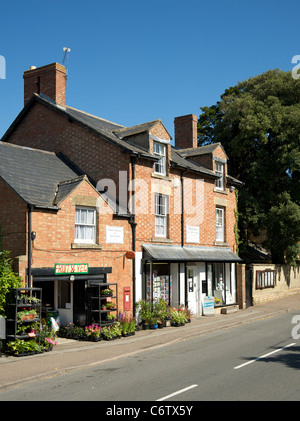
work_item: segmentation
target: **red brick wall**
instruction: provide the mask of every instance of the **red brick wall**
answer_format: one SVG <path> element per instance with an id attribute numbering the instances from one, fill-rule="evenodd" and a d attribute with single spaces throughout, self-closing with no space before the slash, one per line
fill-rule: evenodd
<path id="1" fill-rule="evenodd" d="M 197 124 L 198 120 L 196 115 L 191 114 L 189 115 L 182 116 L 174 118 L 175 130 L 175 146 L 181 149 L 192 148 L 197 148 Z"/>
<path id="2" fill-rule="evenodd" d="M 26 117 L 10 137 L 9 142 L 57 152 L 63 152 L 85 172 L 96 181 L 105 178 L 115 180 L 117 197 L 119 192 L 119 171 L 127 171 L 129 180 L 131 180 L 131 168 L 128 155 L 121 152 L 119 148 L 115 146 L 74 122 L 69 122 L 66 117 L 57 113 L 38 103 L 33 106 Z M 138 189 L 135 195 L 137 201 L 136 205 L 141 214 L 136 215 L 137 228 L 136 232 L 137 246 L 136 250 L 141 252 L 141 244 L 150 241 L 155 235 L 153 206 L 155 185 L 159 185 L 160 191 L 170 195 L 170 209 L 168 238 L 172 240 L 172 244 L 181 244 L 181 200 L 180 187 L 174 190 L 174 178 L 180 178 L 180 172 L 173 169 L 169 169 L 166 177 L 155 177 L 152 162 L 139 159 L 136 165 L 136 179 L 145 181 L 140 183 L 147 186 L 144 190 Z M 215 182 L 207 178 L 204 184 L 204 197 L 200 202 L 203 207 L 200 216 L 200 244 L 210 246 L 215 245 L 216 237 L 216 203 L 226 208 L 225 216 L 226 234 L 225 240 L 234 250 L 235 242 L 234 228 L 235 220 L 235 193 L 228 190 L 228 187 L 224 193 L 214 192 Z M 189 173 L 184 176 L 185 194 L 185 200 L 196 206 L 196 178 L 203 179 L 203 177 Z M 151 130 L 151 134 L 168 140 L 169 136 L 162 124 L 158 124 Z M 192 215 L 185 215 L 184 230 L 187 225 L 198 225 Z M 213 154 L 219 158 L 226 159 L 223 149 L 219 145 Z M 153 142 L 150 138 L 150 150 L 153 150 Z M 132 193 L 127 191 L 127 203 Z M 171 146 L 167 147 L 169 157 L 171 153 Z M 190 185 L 192 190 L 187 189 Z M 146 212 L 144 211 L 146 203 Z"/>
<path id="3" fill-rule="evenodd" d="M 8 142 L 24 146 L 29 146 L 34 148 L 56 152 L 62 152 L 80 168 L 83 172 L 87 174 L 97 183 L 100 179 L 108 178 L 116 180 L 118 188 L 119 171 L 128 171 L 129 156 L 121 152 L 119 148 L 104 140 L 99 136 L 75 122 L 70 122 L 67 117 L 55 111 L 40 103 L 35 103 L 20 124 L 9 137 Z"/>
<path id="4" fill-rule="evenodd" d="M 65 103 L 65 82 L 66 72 L 64 66 L 57 63 L 53 63 L 39 68 L 26 70 L 23 75 L 24 81 L 24 104 L 25 106 L 34 93 L 40 93 L 45 95 L 53 100 L 59 104 L 64 105 Z"/>
<path id="5" fill-rule="evenodd" d="M 2 249 L 11 251 L 10 256 L 13 258 L 22 255 L 26 255 L 27 251 L 26 235 L 27 227 L 27 208 L 26 204 L 6 183 L 1 177 L 0 180 L 0 196 L 3 200 L 0 207 L 0 225 L 3 235 Z"/>
<path id="6" fill-rule="evenodd" d="M 75 204 L 74 196 L 88 198 L 98 198 L 98 194 L 90 184 L 84 181 L 58 206 L 62 209 L 57 212 L 56 211 L 34 210 L 32 214 L 32 230 L 36 232 L 32 255 L 32 268 L 48 267 L 53 268 L 55 263 L 88 263 L 90 267 L 113 267 L 112 273 L 108 275 L 108 282 L 114 283 L 118 283 L 119 305 L 120 311 L 123 311 L 123 291 L 124 287 L 132 287 L 132 261 L 124 257 L 126 251 L 131 250 L 131 243 L 130 226 L 127 220 L 115 218 L 109 213 L 102 215 L 96 212 L 98 229 L 96 241 L 100 248 L 90 248 L 88 244 L 79 248 L 73 248 L 75 229 Z M 123 227 L 124 233 L 124 244 L 106 244 L 106 225 Z"/>

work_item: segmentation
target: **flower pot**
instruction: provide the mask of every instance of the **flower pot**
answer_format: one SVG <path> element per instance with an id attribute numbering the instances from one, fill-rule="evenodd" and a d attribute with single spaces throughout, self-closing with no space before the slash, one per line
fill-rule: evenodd
<path id="1" fill-rule="evenodd" d="M 101 340 L 101 337 L 99 336 L 91 336 L 90 339 L 90 341 L 97 342 Z"/>
<path id="2" fill-rule="evenodd" d="M 145 330 L 149 330 L 149 324 L 147 323 L 143 323 L 143 329 Z"/>
<path id="3" fill-rule="evenodd" d="M 171 321 L 169 320 L 165 320 L 165 327 L 170 327 L 171 325 Z"/>
<path id="4" fill-rule="evenodd" d="M 158 328 L 158 324 L 152 324 L 151 327 L 151 329 L 157 329 Z"/>

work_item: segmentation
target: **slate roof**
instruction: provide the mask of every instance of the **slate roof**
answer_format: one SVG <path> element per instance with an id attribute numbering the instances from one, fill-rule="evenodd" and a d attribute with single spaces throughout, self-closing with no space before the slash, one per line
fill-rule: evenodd
<path id="1" fill-rule="evenodd" d="M 132 143 L 128 140 L 123 140 L 114 133 L 121 129 L 125 129 L 125 127 L 77 109 L 67 106 L 62 106 L 54 102 L 54 101 L 42 94 L 39 95 L 35 93 L 22 110 L 3 136 L 1 141 L 4 141 L 19 123 L 35 101 L 37 101 L 66 116 L 71 121 L 76 121 L 76 122 L 97 134 L 101 135 L 106 140 L 113 143 L 121 148 L 125 151 L 134 154 L 140 154 L 140 155 L 150 159 L 157 159 L 154 155 L 145 149 Z"/>
<path id="2" fill-rule="evenodd" d="M 131 127 L 127 127 L 117 124 L 66 105 L 62 106 L 56 103 L 51 99 L 42 94 L 35 93 L 30 100 L 17 117 L 2 138 L 3 142 L 19 123 L 35 101 L 39 102 L 66 116 L 70 121 L 75 121 L 90 130 L 117 146 L 127 153 L 156 161 L 158 157 L 149 151 L 131 141 L 130 136 L 149 130 L 157 124 L 163 122 L 159 119 Z M 171 166 L 184 169 L 217 179 L 216 174 L 211 170 L 204 167 L 186 158 L 206 153 L 211 153 L 220 144 L 214 144 L 197 148 L 179 149 L 171 146 Z M 239 181 L 227 176 L 227 181 L 239 186 Z"/>
<path id="3" fill-rule="evenodd" d="M 180 155 L 185 158 L 185 157 L 189 157 L 203 155 L 213 153 L 215 149 L 219 146 L 224 150 L 223 147 L 221 143 L 213 143 L 215 144 L 211 144 L 202 146 L 196 148 L 192 148 L 180 149 L 177 150 Z M 227 157 L 225 150 L 224 152 Z"/>
<path id="4" fill-rule="evenodd" d="M 70 168 L 54 153 L 5 143 L 0 141 L 0 176 L 27 204 L 45 207 L 56 207 L 70 192 L 70 184 L 68 189 L 60 187 L 58 197 L 56 197 L 57 190 L 59 183 L 68 180 L 73 180 L 72 185 L 72 189 L 77 184 L 82 181 L 84 176 L 80 176 Z"/>

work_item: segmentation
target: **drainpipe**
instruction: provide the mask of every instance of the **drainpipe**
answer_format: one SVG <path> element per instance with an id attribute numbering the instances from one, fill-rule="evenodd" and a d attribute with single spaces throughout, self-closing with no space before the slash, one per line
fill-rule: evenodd
<path id="1" fill-rule="evenodd" d="M 137 224 L 135 221 L 135 166 L 137 161 L 139 157 L 139 155 L 137 156 L 132 156 L 131 159 L 132 181 L 132 185 L 131 192 L 132 190 L 131 201 L 132 209 L 130 221 L 131 226 L 132 230 L 132 248 L 135 253 L 136 251 L 136 228 Z M 136 261 L 134 257 L 133 262 L 132 284 L 133 288 L 133 316 L 135 316 L 136 292 Z"/>
<path id="2" fill-rule="evenodd" d="M 27 280 L 28 286 L 30 289 L 32 287 L 31 276 L 31 267 L 32 247 L 32 241 L 31 237 L 32 227 L 32 214 L 33 206 L 28 204 L 28 239 L 27 237 L 28 243 L 28 276 Z"/>
<path id="3" fill-rule="evenodd" d="M 183 248 L 184 244 L 184 194 L 183 177 L 187 170 L 181 172 L 180 178 L 181 180 L 181 245 Z M 187 288 L 186 269 L 186 262 L 184 262 L 184 275 L 185 295 L 185 306 L 187 306 Z M 180 296 L 179 299 L 180 301 Z"/>

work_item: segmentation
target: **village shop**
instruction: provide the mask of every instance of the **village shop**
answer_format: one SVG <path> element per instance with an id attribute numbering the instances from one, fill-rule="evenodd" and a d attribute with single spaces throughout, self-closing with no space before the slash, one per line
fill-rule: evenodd
<path id="1" fill-rule="evenodd" d="M 143 297 L 147 300 L 155 302 L 162 298 L 173 307 L 187 306 L 193 314 L 203 315 L 203 305 L 206 297 L 214 298 L 214 307 L 220 307 L 237 304 L 237 287 L 236 264 L 242 260 L 228 248 L 204 247 L 178 246 L 143 244 L 144 249 L 142 262 L 143 268 L 142 291 Z"/>

